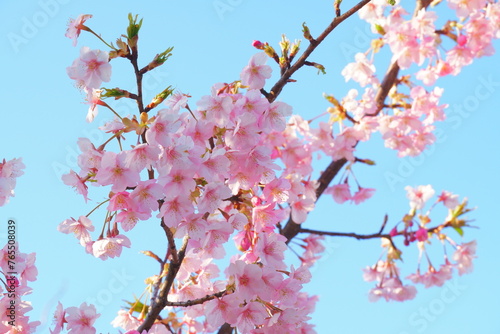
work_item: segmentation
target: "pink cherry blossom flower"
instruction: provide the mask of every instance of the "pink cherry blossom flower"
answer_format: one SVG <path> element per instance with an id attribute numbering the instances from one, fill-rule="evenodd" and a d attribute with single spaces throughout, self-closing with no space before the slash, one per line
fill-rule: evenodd
<path id="1" fill-rule="evenodd" d="M 280 301 L 280 307 L 293 307 L 293 306 L 297 300 L 298 294 L 303 285 L 297 280 L 292 278 L 288 278 L 283 280 L 280 284 L 275 290 L 273 294 L 273 299 Z"/>
<path id="2" fill-rule="evenodd" d="M 93 16 L 89 14 L 81 14 L 75 19 L 70 19 L 67 30 L 65 36 L 71 39 L 73 39 L 73 46 L 76 46 L 77 42 L 77 40 L 81 32 L 81 30 L 88 30 L 88 29 L 84 24 L 86 20 L 91 18 Z"/>
<path id="3" fill-rule="evenodd" d="M 267 60 L 267 55 L 263 51 L 252 56 L 250 60 L 248 65 L 243 69 L 240 76 L 242 84 L 249 87 L 249 89 L 259 89 L 264 88 L 265 80 L 270 78 L 272 70 L 270 66 L 266 65 L 265 64 Z"/>
<path id="4" fill-rule="evenodd" d="M 88 188 L 84 181 L 83 180 L 77 173 L 72 170 L 71 169 L 70 173 L 62 175 L 61 179 L 64 183 L 65 184 L 74 187 L 76 192 L 82 195 L 83 195 L 85 202 L 89 201 L 88 200 Z"/>
<path id="5" fill-rule="evenodd" d="M 408 285 L 403 285 L 399 279 L 394 277 L 386 279 L 383 283 L 371 290 L 369 294 L 369 301 L 373 302 L 383 298 L 387 301 L 392 300 L 400 302 L 413 299 L 416 294 L 416 287 Z"/>
<path id="6" fill-rule="evenodd" d="M 289 198 L 289 190 L 291 189 L 291 185 L 289 180 L 284 178 L 278 178 L 265 185 L 263 192 L 264 197 L 268 200 L 280 203 L 286 202 Z"/>
<path id="7" fill-rule="evenodd" d="M 311 234 L 303 239 L 305 245 L 301 245 L 302 248 L 304 248 L 304 253 L 300 258 L 302 262 L 302 265 L 309 267 L 313 265 L 319 257 L 319 254 L 323 252 L 325 248 L 322 242 L 324 240 L 324 236 Z"/>
<path id="8" fill-rule="evenodd" d="M 436 286 L 440 287 L 448 280 L 452 278 L 452 272 L 453 266 L 449 263 L 441 265 L 440 271 L 431 266 L 427 272 L 422 275 L 418 273 L 410 275 L 407 278 L 413 281 L 411 282 L 424 284 L 425 287 L 428 288 L 432 286 Z"/>
<path id="9" fill-rule="evenodd" d="M 141 323 L 137 318 L 133 316 L 127 311 L 123 310 L 119 310 L 117 315 L 111 323 L 114 327 L 120 327 L 129 331 L 125 333 L 133 332 L 138 333 L 140 333 L 135 330 L 132 329 L 139 327 Z"/>
<path id="10" fill-rule="evenodd" d="M 203 239 L 206 235 L 207 220 L 202 219 L 202 214 L 194 214 L 194 213 L 187 216 L 181 220 L 179 225 L 176 230 L 174 236 L 180 238 L 186 235 L 189 235 L 190 239 L 198 240 L 199 241 Z"/>
<path id="11" fill-rule="evenodd" d="M 90 141 L 88 138 L 79 138 L 77 143 L 81 152 L 82 152 L 78 157 L 78 164 L 81 169 L 81 173 L 86 173 L 90 171 L 95 172 L 100 166 L 103 154 L 103 152 L 96 149 L 94 145 Z"/>
<path id="12" fill-rule="evenodd" d="M 364 6 L 358 12 L 358 14 L 361 19 L 366 21 L 370 23 L 374 22 L 378 19 L 382 17 L 384 12 L 385 7 L 387 7 L 387 1 L 385 0 L 372 0 Z"/>
<path id="13" fill-rule="evenodd" d="M 16 178 L 22 176 L 24 173 L 23 169 L 25 169 L 25 166 L 23 162 L 22 163 L 22 158 L 14 158 L 14 159 L 6 161 L 4 158 L 0 165 L 0 177 L 7 178 Z"/>
<path id="14" fill-rule="evenodd" d="M 115 134 L 119 132 L 120 130 L 124 130 L 125 129 L 125 125 L 123 123 L 119 118 L 115 116 L 113 120 L 105 122 L 105 124 L 104 125 L 99 127 L 99 129 L 107 133 L 111 133 Z"/>
<path id="15" fill-rule="evenodd" d="M 477 244 L 475 240 L 470 242 L 462 244 L 457 246 L 455 253 L 453 255 L 453 260 L 457 262 L 455 266 L 456 266 L 460 275 L 472 272 L 473 266 L 472 260 L 477 257 L 475 256 Z"/>
<path id="16" fill-rule="evenodd" d="M 241 150 L 247 150 L 255 146 L 258 135 L 259 129 L 257 126 L 257 119 L 255 115 L 250 113 L 246 113 L 241 115 L 236 122 L 236 126 L 231 130 L 225 132 L 225 141 L 227 145 L 230 149 Z"/>
<path id="17" fill-rule="evenodd" d="M 450 8 L 455 10 L 458 16 L 464 18 L 474 11 L 480 9 L 484 7 L 487 1 L 485 0 L 448 0 L 447 3 Z"/>
<path id="18" fill-rule="evenodd" d="M 175 92 L 170 98 L 165 101 L 166 105 L 174 111 L 176 112 L 180 110 L 181 108 L 185 108 L 187 105 L 188 98 L 191 96 L 179 92 Z"/>
<path id="19" fill-rule="evenodd" d="M 353 204 L 359 204 L 372 197 L 375 191 L 375 189 L 371 188 L 366 188 L 360 187 L 358 191 L 352 196 L 351 201 L 355 203 Z"/>
<path id="20" fill-rule="evenodd" d="M 236 325 L 239 331 L 243 333 L 249 333 L 257 326 L 262 325 L 263 321 L 268 315 L 265 309 L 261 303 L 255 302 L 248 302 L 243 308 L 238 310 L 239 314 L 237 318 Z"/>
<path id="21" fill-rule="evenodd" d="M 130 169 L 125 166 L 126 153 L 124 151 L 118 154 L 109 151 L 104 153 L 101 161 L 101 165 L 96 175 L 97 182 L 101 185 L 112 185 L 111 191 L 116 192 L 124 191 L 128 187 L 134 187 L 140 179 L 139 177 L 139 173 Z"/>
<path id="22" fill-rule="evenodd" d="M 207 212 L 211 214 L 218 208 L 220 207 L 223 201 L 231 196 L 231 191 L 227 186 L 222 183 L 209 183 L 205 188 L 202 194 L 198 200 L 198 211 L 203 214 Z"/>
<path id="23" fill-rule="evenodd" d="M 191 201 L 186 196 L 182 196 L 173 194 L 169 194 L 164 200 L 164 201 L 157 216 L 159 218 L 163 218 L 166 225 L 170 227 L 177 227 L 183 219 L 191 213 L 193 209 L 193 205 Z"/>
<path id="24" fill-rule="evenodd" d="M 36 280 L 38 273 L 38 271 L 35 265 L 36 257 L 36 253 L 28 253 L 26 257 L 25 263 L 26 267 L 25 268 L 22 272 L 21 275 L 21 279 L 23 279 L 28 281 L 32 281 L 32 282 Z"/>
<path id="25" fill-rule="evenodd" d="M 146 212 L 158 210 L 159 208 L 158 200 L 163 197 L 163 187 L 160 185 L 154 179 L 152 180 L 140 181 L 134 190 L 130 194 L 130 199 L 134 201 L 134 205 L 138 211 L 142 212 Z"/>
<path id="26" fill-rule="evenodd" d="M 422 186 L 422 185 L 415 188 L 408 186 L 404 188 L 407 192 L 407 196 L 410 201 L 410 207 L 413 209 L 419 210 L 423 208 L 426 202 L 433 196 L 435 192 L 431 185 Z"/>
<path id="27" fill-rule="evenodd" d="M 234 104 L 234 107 L 231 112 L 231 118 L 236 118 L 246 113 L 251 113 L 257 116 L 261 115 L 269 109 L 270 105 L 269 101 L 263 97 L 260 91 L 256 89 L 249 89 L 246 94 L 239 97 Z"/>
<path id="28" fill-rule="evenodd" d="M 364 132 L 354 128 L 350 127 L 345 129 L 334 138 L 334 145 L 332 151 L 332 157 L 336 160 L 344 158 L 350 161 L 354 161 L 354 152 L 356 143 L 364 138 Z"/>
<path id="29" fill-rule="evenodd" d="M 298 224 L 304 223 L 307 218 L 307 214 L 313 210 L 315 206 L 315 198 L 305 197 L 303 197 L 298 200 L 291 203 L 291 216 L 294 222 Z"/>
<path id="30" fill-rule="evenodd" d="M 67 324 L 68 334 L 96 334 L 96 329 L 92 326 L 97 318 L 101 315 L 96 313 L 96 309 L 94 305 L 87 305 L 87 303 L 82 303 L 79 308 L 75 307 L 70 307 L 66 309 L 66 318 Z"/>
<path id="31" fill-rule="evenodd" d="M 286 243 L 286 238 L 280 234 L 272 233 L 261 233 L 258 238 L 257 243 L 255 247 L 255 253 L 260 257 L 262 264 L 278 269 L 284 269 L 285 265 L 283 261 L 284 259 L 284 252 L 287 248 Z"/>
<path id="32" fill-rule="evenodd" d="M 131 150 L 127 151 L 125 162 L 125 166 L 130 169 L 134 171 L 140 172 L 142 169 L 146 168 L 150 169 L 151 166 L 155 166 L 159 156 L 161 152 L 160 148 L 156 146 L 147 144 L 139 144 Z"/>
<path id="33" fill-rule="evenodd" d="M 162 186 L 164 191 L 165 195 L 170 196 L 178 195 L 189 196 L 190 193 L 196 189 L 196 183 L 193 177 L 195 173 L 195 170 L 188 168 L 173 168 L 167 173 L 169 174 L 161 175 L 158 179 L 158 184 Z"/>
<path id="34" fill-rule="evenodd" d="M 107 208 L 108 211 L 115 211 L 127 209 L 132 210 L 133 208 L 133 203 L 130 198 L 130 193 L 125 191 L 121 192 L 115 193 L 110 197 L 109 204 Z"/>
<path id="35" fill-rule="evenodd" d="M 59 301 L 58 304 L 54 313 L 54 317 L 53 321 L 55 326 L 53 330 L 49 329 L 50 333 L 53 334 L 59 334 L 63 328 L 65 322 L 66 324 L 66 321 L 65 316 L 66 312 L 63 308 L 62 304 Z"/>
<path id="36" fill-rule="evenodd" d="M 131 244 L 130 240 L 126 236 L 120 234 L 110 237 L 106 237 L 96 241 L 92 246 L 92 251 L 94 256 L 103 260 L 105 260 L 109 257 L 112 258 L 120 256 L 122 251 L 122 247 L 126 247 L 130 248 Z"/>
<path id="37" fill-rule="evenodd" d="M 347 201 L 352 199 L 349 186 L 347 183 L 341 183 L 343 184 L 338 184 L 330 187 L 325 190 L 326 195 L 327 194 L 331 194 L 332 195 L 334 200 L 339 204 L 341 204 Z"/>
<path id="38" fill-rule="evenodd" d="M 237 286 L 237 293 L 243 298 L 249 301 L 253 298 L 259 294 L 260 287 L 261 283 L 262 273 L 262 269 L 257 265 L 252 263 L 250 264 L 243 262 L 245 261 L 238 260 L 228 266 L 227 271 L 229 275 L 233 275 Z"/>
<path id="39" fill-rule="evenodd" d="M 16 185 L 16 178 L 24 174 L 23 170 L 25 166 L 22 162 L 21 158 L 6 161 L 4 158 L 0 165 L 0 206 L 6 205 L 9 201 L 9 198 L 14 196 L 14 189 Z"/>
<path id="40" fill-rule="evenodd" d="M 354 81 L 359 83 L 361 87 L 365 87 L 366 85 L 379 83 L 377 79 L 374 75 L 376 70 L 375 66 L 367 59 L 365 53 L 357 53 L 355 56 L 355 63 L 350 63 L 343 69 L 341 73 L 344 77 L 346 82 L 352 79 Z"/>
<path id="41" fill-rule="evenodd" d="M 460 203 L 458 199 L 458 195 L 452 193 L 447 191 L 442 191 L 441 195 L 438 198 L 438 202 L 442 202 L 444 206 L 448 208 L 449 209 L 454 209 Z"/>
<path id="42" fill-rule="evenodd" d="M 178 117 L 178 114 L 169 109 L 162 109 L 158 111 L 158 114 L 146 133 L 146 139 L 149 145 L 161 145 L 166 147 L 172 144 L 172 135 L 180 128 L 181 124 Z"/>
<path id="43" fill-rule="evenodd" d="M 93 88 L 92 88 L 88 90 L 87 95 L 87 101 L 86 103 L 90 105 L 86 118 L 87 123 L 88 122 L 92 122 L 97 115 L 98 111 L 97 107 L 98 105 L 107 106 L 107 104 L 101 100 L 101 94 L 102 90 Z"/>
<path id="44" fill-rule="evenodd" d="M 277 204 L 272 202 L 267 204 L 259 205 L 254 206 L 252 210 L 252 221 L 254 225 L 257 232 L 260 232 L 266 230 L 273 230 L 276 224 L 285 218 L 286 212 L 282 210 L 275 208 Z"/>
<path id="45" fill-rule="evenodd" d="M 278 101 L 274 101 L 265 112 L 264 111 L 258 121 L 260 127 L 264 130 L 268 132 L 272 130 L 277 131 L 284 131 L 286 127 L 286 118 L 292 114 L 292 107 L 284 102 Z M 266 101 L 268 99 L 263 99 Z"/>
<path id="46" fill-rule="evenodd" d="M 79 239 L 81 245 L 84 246 L 92 240 L 88 231 L 92 232 L 96 228 L 92 224 L 91 220 L 85 216 L 80 216 L 77 222 L 74 218 L 67 219 L 58 225 L 57 229 L 61 232 L 66 234 L 73 233 L 77 239 Z"/>
<path id="47" fill-rule="evenodd" d="M 233 106 L 233 102 L 231 97 L 222 95 L 223 96 L 204 96 L 196 103 L 199 111 L 203 115 L 203 120 L 208 121 L 213 121 L 217 126 L 224 127 L 233 122 L 229 116 L 231 112 Z"/>
<path id="48" fill-rule="evenodd" d="M 136 223 L 140 220 L 144 221 L 150 218 L 152 214 L 148 213 L 140 212 L 125 210 L 124 210 L 117 214 L 115 221 L 121 223 L 121 225 L 122 229 L 126 232 L 130 230 L 135 227 Z"/>
<path id="49" fill-rule="evenodd" d="M 109 63 L 109 56 L 106 51 L 98 50 L 92 50 L 87 47 L 82 47 L 80 53 L 80 58 L 77 58 L 70 67 L 67 67 L 67 73 L 70 78 L 78 82 L 83 84 L 84 88 L 90 91 L 93 89 L 98 89 L 103 81 L 105 82 L 109 82 L 111 77 L 111 66 Z"/>
<path id="50" fill-rule="evenodd" d="M 214 328 L 219 327 L 226 322 L 235 323 L 238 310 L 239 301 L 237 294 L 230 294 L 221 298 L 217 298 L 207 302 L 204 304 L 205 308 L 206 319 L 209 324 Z"/>

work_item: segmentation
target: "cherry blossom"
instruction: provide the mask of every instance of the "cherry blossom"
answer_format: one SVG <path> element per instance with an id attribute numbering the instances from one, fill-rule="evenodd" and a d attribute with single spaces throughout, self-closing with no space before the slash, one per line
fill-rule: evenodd
<path id="1" fill-rule="evenodd" d="M 325 193 L 330 194 L 332 195 L 334 200 L 339 204 L 341 204 L 347 201 L 352 199 L 351 193 L 350 191 L 349 184 L 345 183 L 341 183 L 343 184 L 339 184 L 329 187 L 326 191 L 325 189 Z"/>
<path id="2" fill-rule="evenodd" d="M 84 246 L 91 240 L 90 232 L 94 231 L 95 227 L 93 225 L 91 220 L 85 216 L 80 216 L 78 220 L 76 220 L 73 218 L 67 219 L 58 225 L 58 230 L 63 233 L 70 234 L 68 233 L 73 233 L 77 239 L 79 239 L 81 245 Z"/>
<path id="3" fill-rule="evenodd" d="M 96 334 L 96 329 L 92 326 L 96 320 L 100 315 L 96 313 L 95 305 L 87 305 L 87 303 L 83 303 L 78 307 L 70 307 L 66 309 L 66 314 L 65 318 L 67 322 L 67 327 L 69 334 Z"/>
<path id="4" fill-rule="evenodd" d="M 242 84 L 247 86 L 251 89 L 259 89 L 263 88 L 266 79 L 271 78 L 271 67 L 265 64 L 268 56 L 264 53 L 256 53 L 250 60 L 249 64 L 245 67 L 241 73 L 241 78 Z"/>
<path id="5" fill-rule="evenodd" d="M 361 53 L 356 53 L 355 58 L 356 62 L 348 64 L 341 73 L 344 77 L 346 82 L 352 79 L 353 80 L 359 83 L 361 87 L 365 87 L 366 85 L 379 83 L 374 75 L 376 70 L 375 66 L 367 59 L 365 54 Z"/>
<path id="6" fill-rule="evenodd" d="M 371 188 L 366 188 L 360 187 L 358 191 L 353 195 L 351 199 L 355 204 L 359 204 L 372 197 L 375 191 L 375 189 Z"/>
<path id="7" fill-rule="evenodd" d="M 410 186 L 404 187 L 407 192 L 407 196 L 410 201 L 410 208 L 418 210 L 422 209 L 426 202 L 433 196 L 435 192 L 430 184 L 425 186 L 418 186 L 416 189 Z"/>
<path id="8" fill-rule="evenodd" d="M 113 258 L 121 255 L 122 247 L 126 247 L 130 248 L 131 244 L 130 240 L 125 236 L 120 234 L 115 236 L 103 238 L 93 243 L 92 247 L 93 255 L 105 261 L 108 257 Z"/>
<path id="9" fill-rule="evenodd" d="M 131 187 L 136 186 L 139 180 L 139 174 L 136 172 L 126 167 L 126 155 L 122 153 L 117 154 L 113 152 L 105 152 L 102 157 L 101 165 L 96 175 L 97 182 L 101 185 L 108 185 L 112 184 L 111 190 L 117 192 L 125 190 L 129 186 Z"/>
<path id="10" fill-rule="evenodd" d="M 89 14 L 81 14 L 83 15 L 79 15 L 75 20 L 71 19 L 68 25 L 68 27 L 65 36 L 71 39 L 73 39 L 73 46 L 76 46 L 77 42 L 77 40 L 81 32 L 81 30 L 87 30 L 88 28 L 84 25 L 85 21 L 93 17 Z"/>
<path id="11" fill-rule="evenodd" d="M 69 173 L 62 175 L 61 179 L 66 185 L 74 187 L 76 192 L 80 194 L 84 197 L 85 202 L 89 201 L 88 200 L 88 187 L 85 183 L 84 181 L 75 171 L 71 170 Z"/>
<path id="12" fill-rule="evenodd" d="M 51 334 L 58 334 L 64 329 L 63 327 L 66 322 L 67 322 L 65 318 L 66 312 L 63 308 L 62 304 L 59 301 L 58 304 L 54 313 L 54 317 L 53 322 L 54 320 L 54 326 L 55 326 L 53 330 L 51 329 L 49 330 Z"/>
<path id="13" fill-rule="evenodd" d="M 459 275 L 461 275 L 472 272 L 473 268 L 473 264 L 472 261 L 475 257 L 476 249 L 477 245 L 475 240 L 470 242 L 462 244 L 457 246 L 455 253 L 453 255 L 453 260 L 457 262 L 455 267 L 458 269 Z"/>
<path id="14" fill-rule="evenodd" d="M 108 62 L 109 58 L 107 51 L 97 50 L 92 50 L 87 47 L 82 47 L 80 53 L 80 57 L 75 60 L 71 66 L 67 68 L 67 73 L 70 78 L 77 81 L 80 84 L 88 91 L 94 89 L 98 89 L 103 81 L 106 82 L 110 81 L 111 75 L 111 66 Z"/>
<path id="15" fill-rule="evenodd" d="M 25 166 L 23 163 L 21 158 L 17 158 L 7 161 L 4 158 L 0 165 L 0 206 L 3 206 L 9 202 L 9 198 L 14 196 L 14 189 L 16 185 L 16 178 L 23 175 Z"/>

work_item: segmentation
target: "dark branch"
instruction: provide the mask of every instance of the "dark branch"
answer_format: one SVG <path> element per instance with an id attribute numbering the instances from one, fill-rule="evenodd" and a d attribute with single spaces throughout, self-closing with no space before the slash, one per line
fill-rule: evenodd
<path id="1" fill-rule="evenodd" d="M 228 291 L 224 290 L 213 294 L 204 296 L 204 297 L 186 301 L 180 302 L 168 302 L 167 301 L 166 306 L 171 306 L 186 307 L 204 303 L 204 302 L 215 299 L 216 298 L 220 298 L 227 294 L 226 293 Z"/>
<path id="2" fill-rule="evenodd" d="M 323 40 L 342 22 L 355 13 L 365 5 L 371 1 L 369 0 L 363 0 L 358 3 L 345 13 L 343 15 L 335 17 L 326 29 L 315 39 L 311 40 L 309 45 L 300 57 L 290 68 L 285 71 L 281 77 L 271 89 L 267 98 L 269 102 L 273 102 L 278 96 L 281 92 L 283 88 L 294 73 L 304 65 L 310 55 Z"/>

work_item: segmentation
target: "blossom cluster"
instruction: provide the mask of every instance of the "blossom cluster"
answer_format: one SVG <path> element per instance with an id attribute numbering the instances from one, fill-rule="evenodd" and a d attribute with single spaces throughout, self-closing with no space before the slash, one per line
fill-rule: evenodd
<path id="1" fill-rule="evenodd" d="M 64 175 L 62 180 L 88 200 L 89 185 L 108 188 L 109 196 L 88 214 L 64 220 L 58 227 L 59 232 L 74 235 L 86 253 L 102 260 L 118 257 L 132 244 L 126 233 L 150 218 L 156 218 L 168 238 L 170 266 L 182 253 L 182 260 L 168 294 L 168 318 L 156 322 L 148 333 L 191 332 L 213 332 L 226 323 L 244 333 L 314 333 L 313 325 L 306 323 L 317 299 L 300 291 L 311 278 L 309 269 L 323 250 L 322 237 L 312 235 L 305 238 L 300 266 L 290 266 L 284 262 L 287 238 L 280 234 L 281 223 L 289 219 L 298 224 L 303 223 L 317 200 L 318 183 L 312 180 L 314 155 L 324 155 L 335 161 L 347 161 L 346 171 L 337 184 L 326 189 L 339 204 L 349 201 L 358 204 L 370 198 L 376 190 L 360 186 L 353 172 L 354 163 L 374 164 L 371 160 L 356 157 L 356 146 L 377 132 L 381 134 L 386 146 L 397 151 L 399 156 L 416 156 L 434 142 L 434 123 L 444 120 L 446 105 L 439 102 L 444 90 L 436 86 L 432 91 L 414 83 L 411 75 L 400 76 L 390 88 L 376 77 L 373 59 L 361 53 L 341 72 L 345 79 L 358 82 L 365 91 L 352 90 L 341 100 L 325 95 L 332 106 L 325 112 L 330 118 L 317 126 L 297 115 L 292 115 L 292 108 L 286 103 L 267 98 L 263 88 L 273 72 L 266 62 L 269 57 L 280 60 L 268 44 L 253 44 L 266 52 L 254 54 L 241 73 L 239 81 L 214 84 L 209 95 L 200 98 L 192 110 L 191 96 L 178 92 L 166 99 L 172 92 L 158 95 L 138 116 L 117 117 L 100 128 L 111 138 L 104 143 L 93 143 L 87 138 L 79 138 L 78 170 Z M 437 31 L 435 24 L 437 14 L 422 7 L 412 17 L 398 4 L 388 9 L 387 0 L 374 0 L 359 11 L 360 17 L 370 23 L 381 36 L 371 44 L 373 57 L 384 44 L 390 49 L 396 70 L 427 65 L 414 77 L 431 86 L 440 76 L 455 75 L 475 58 L 491 54 L 491 38 L 498 38 L 498 4 L 481 1 L 465 7 L 460 1 L 448 1 L 462 20 Z M 422 255 L 432 236 L 455 247 L 454 256 L 438 270 L 429 263 L 429 270 L 423 275 L 418 271 L 408 279 L 426 286 L 441 286 L 455 268 L 461 274 L 471 271 L 476 243 L 457 244 L 442 231 L 447 226 L 459 231 L 467 222 L 460 217 L 467 212 L 465 202 L 459 203 L 456 195 L 444 191 L 438 200 L 450 210 L 449 217 L 437 228 L 428 228 L 429 214 L 422 212 L 425 203 L 435 192 L 427 186 L 407 189 L 411 206 L 410 211 L 390 233 L 382 237 L 388 258 L 365 270 L 365 279 L 378 282 L 369 299 L 406 300 L 414 297 L 416 288 L 403 284 L 395 262 L 401 255 L 391 238 L 403 236 L 405 245 L 417 242 Z M 130 21 L 127 44 L 109 52 L 83 47 L 67 73 L 86 94 L 90 105 L 87 120 L 92 121 L 97 116 L 97 105 L 108 105 L 101 99 L 109 97 L 138 99 L 137 95 L 118 89 L 102 91 L 100 85 L 111 80 L 111 59 L 125 57 L 137 47 L 137 32 L 141 25 Z M 83 326 L 87 332 L 94 333 L 93 323 L 98 316 L 92 306 L 83 304 L 78 308 L 58 308 L 54 332 Z M 133 333 L 144 323 L 144 313 L 134 313 L 149 300 L 132 302 L 130 310 L 120 310 L 112 325 Z M 88 30 L 84 23 L 89 14 L 71 22 L 67 36 L 76 40 L 81 30 Z M 218 263 L 227 257 L 225 245 L 232 239 L 238 251 L 223 271 Z M 146 279 L 149 292 L 159 289 L 167 273 Z M 450 38 L 456 45 L 445 55 L 440 55 L 441 34 Z M 89 217 L 99 208 L 106 210 L 101 228 L 95 228 L 98 220 Z M 140 72 L 140 77 L 161 63 L 158 57 Z M 381 102 L 378 96 L 383 89 L 388 92 Z M 485 27 L 490 32 L 483 36 L 478 32 Z M 174 304 L 184 307 L 178 316 Z M 91 235 L 95 230 L 102 231 L 96 238 Z M 358 189 L 352 193 L 352 178 Z M 150 252 L 162 265 L 168 264 Z M 470 16 L 463 16 L 464 9 L 470 11 Z M 165 100 L 156 113 L 151 112 Z M 113 139 L 120 147 L 113 147 Z"/>
<path id="2" fill-rule="evenodd" d="M 356 99 L 360 93 L 353 88 L 340 103 L 341 107 L 334 108 L 334 113 L 341 114 L 347 111 L 354 115 L 350 118 L 356 123 L 350 128 L 343 128 L 341 134 L 345 131 L 356 132 L 364 141 L 373 132 L 377 131 L 381 133 L 386 147 L 396 150 L 399 156 L 416 156 L 435 141 L 434 130 L 434 123 L 445 119 L 444 111 L 447 105 L 438 103 L 444 90 L 438 86 L 428 90 L 418 83 L 415 79 L 428 86 L 434 85 L 438 78 L 448 75 L 457 75 L 463 67 L 471 64 L 474 59 L 494 54 L 492 41 L 500 36 L 498 21 L 500 13 L 500 6 L 499 2 L 477 1 L 448 1 L 448 5 L 457 12 L 458 20 L 454 21 L 450 20 L 442 29 L 436 27 L 437 13 L 427 8 L 421 8 L 408 19 L 404 17 L 409 15 L 401 5 L 389 6 L 387 0 L 376 0 L 370 2 L 359 11 L 359 17 L 371 24 L 373 32 L 381 34 L 381 37 L 372 41 L 371 48 L 365 53 L 356 54 L 354 63 L 350 63 L 343 69 L 342 74 L 346 81 L 353 80 L 365 89 L 361 99 Z M 389 92 L 390 103 L 381 104 L 376 99 L 375 92 L 383 85 L 376 76 L 374 56 L 386 44 L 392 53 L 392 61 L 401 71 L 416 65 L 421 68 L 416 73 L 401 76 Z M 445 43 L 443 39 L 449 39 L 451 45 Z M 359 134 L 360 129 L 365 133 Z"/>
<path id="3" fill-rule="evenodd" d="M 457 195 L 444 190 L 427 211 L 423 210 L 426 203 L 434 196 L 435 192 L 431 185 L 415 187 L 407 187 L 407 196 L 410 201 L 410 211 L 390 232 L 388 237 L 382 241 L 382 245 L 386 250 L 386 261 L 379 260 L 375 265 L 365 268 L 363 277 L 367 281 L 377 281 L 376 286 L 370 290 L 369 301 L 376 301 L 382 298 L 386 300 L 403 301 L 415 298 L 417 290 L 414 286 L 403 283 L 396 261 L 401 259 L 401 251 L 396 248 L 392 239 L 399 235 L 404 236 L 404 245 L 407 246 L 414 242 L 417 243 L 420 254 L 416 272 L 405 278 L 416 284 L 422 284 L 427 288 L 434 286 L 439 287 L 452 278 L 453 271 L 457 270 L 459 275 L 472 272 L 476 249 L 476 241 L 459 244 L 443 231 L 444 227 L 452 227 L 460 233 L 462 227 L 467 226 L 467 222 L 462 216 L 469 211 L 466 207 L 466 200 L 460 204 Z M 444 250 L 447 243 L 454 249 L 453 255 L 449 259 L 445 250 L 444 255 L 444 263 L 437 269 L 432 263 L 429 256 L 426 252 L 426 247 L 430 246 L 432 237 L 444 245 Z M 449 212 L 444 222 L 440 225 L 432 228 L 428 226 L 431 221 L 430 214 L 433 208 L 441 203 Z M 424 257 L 428 264 L 426 271 L 422 273 L 420 269 L 420 262 Z M 403 225 L 402 229 L 398 227 L 399 223 Z"/>
<path id="4" fill-rule="evenodd" d="M 116 153 L 101 146 L 97 147 L 86 138 L 80 138 L 78 143 L 81 153 L 78 158 L 79 172 L 72 171 L 62 177 L 64 182 L 88 199 L 88 184 L 110 186 L 105 233 L 93 240 L 90 233 L 96 228 L 88 216 L 67 219 L 58 226 L 60 232 L 73 234 L 88 253 L 103 260 L 120 256 L 124 247 L 131 247 L 131 242 L 125 234 L 141 222 L 155 216 L 171 231 L 176 239 L 189 238 L 183 264 L 176 277 L 176 283 L 168 298 L 173 301 L 184 301 L 199 298 L 226 289 L 226 296 L 188 307 L 182 324 L 212 332 L 225 322 L 246 333 L 257 326 L 294 333 L 310 327 L 306 322 L 316 300 L 299 291 L 303 284 L 309 282 L 308 266 L 315 261 L 310 260 L 298 268 L 288 267 L 284 262 L 285 238 L 277 232 L 277 224 L 291 214 L 298 223 L 304 221 L 316 198 L 314 183 L 302 181 L 312 170 L 291 168 L 300 158 L 287 148 L 286 137 L 294 135 L 286 132 L 286 117 L 291 114 L 291 107 L 280 101 L 270 102 L 262 96 L 259 90 L 271 73 L 264 54 L 256 54 L 242 71 L 240 84 L 218 84 L 213 87 L 211 93 L 198 101 L 196 110 L 188 112 L 188 100 L 184 94 L 178 93 L 166 101 L 167 108 L 160 109 L 154 117 L 142 117 L 145 141 Z M 232 236 L 242 255 L 233 258 L 226 272 L 227 280 L 212 280 L 219 276 L 219 269 L 212 260 L 225 257 L 224 245 Z M 124 117 L 108 123 L 101 129 L 119 138 L 130 131 Z M 137 328 L 140 320 L 123 311 L 113 323 L 126 330 Z M 283 170 L 275 161 L 278 155 L 286 166 Z M 206 320 L 198 321 L 204 315 Z"/>
<path id="5" fill-rule="evenodd" d="M 0 272 L 2 276 L 0 287 L 0 305 L 2 312 L 0 315 L 0 331 L 7 334 L 24 333 L 35 333 L 36 327 L 40 325 L 40 321 L 31 321 L 27 313 L 32 310 L 31 302 L 25 300 L 28 295 L 32 293 L 32 288 L 28 286 L 29 282 L 35 281 L 38 273 L 35 263 L 36 257 L 36 253 L 22 253 L 19 250 L 17 241 L 16 243 L 7 243 L 0 251 Z"/>

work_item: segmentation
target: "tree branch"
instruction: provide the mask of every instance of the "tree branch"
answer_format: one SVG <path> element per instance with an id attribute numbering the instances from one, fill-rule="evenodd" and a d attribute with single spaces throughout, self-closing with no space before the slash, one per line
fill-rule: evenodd
<path id="1" fill-rule="evenodd" d="M 329 25 L 316 39 L 310 40 L 310 44 L 300 57 L 290 68 L 285 71 L 281 77 L 271 89 L 268 96 L 266 96 L 269 102 L 273 102 L 278 96 L 281 92 L 283 88 L 294 73 L 304 65 L 310 55 L 323 40 L 342 22 L 355 13 L 365 5 L 371 1 L 369 0 L 362 0 L 346 12 L 340 16 L 335 17 Z"/>
<path id="2" fill-rule="evenodd" d="M 185 255 L 186 250 L 189 238 L 190 237 L 186 236 L 183 241 L 181 248 L 177 254 L 178 262 L 170 261 L 164 284 L 160 291 L 159 295 L 154 301 L 150 307 L 147 315 L 144 321 L 137 330 L 141 333 L 144 329 L 148 331 L 152 326 L 160 313 L 165 307 L 168 303 L 168 295 L 173 284 L 175 278 L 180 268 Z"/>
<path id="3" fill-rule="evenodd" d="M 222 290 L 222 291 L 209 295 L 207 295 L 203 297 L 191 300 L 179 302 L 168 302 L 167 301 L 166 306 L 171 306 L 186 307 L 204 303 L 204 302 L 215 299 L 216 298 L 220 298 L 224 296 L 227 292 L 226 290 Z"/>

